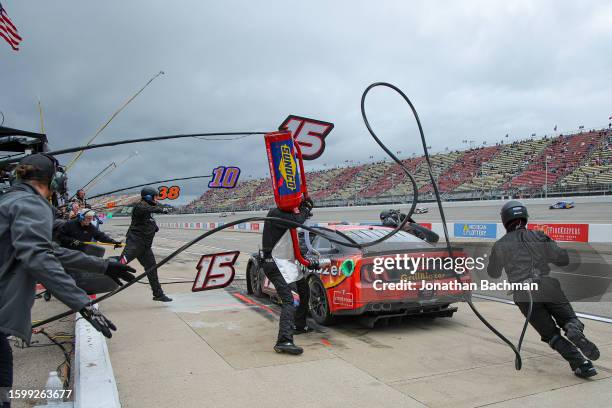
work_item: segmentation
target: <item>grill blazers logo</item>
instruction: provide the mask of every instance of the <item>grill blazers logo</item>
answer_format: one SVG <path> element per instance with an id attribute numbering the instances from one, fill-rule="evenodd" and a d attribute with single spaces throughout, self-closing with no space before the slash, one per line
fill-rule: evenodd
<path id="1" fill-rule="evenodd" d="M 530 230 L 538 230 L 543 232 L 555 241 L 574 242 L 588 242 L 589 237 L 588 231 L 589 224 L 559 224 L 537 223 L 529 223 L 527 227 Z"/>

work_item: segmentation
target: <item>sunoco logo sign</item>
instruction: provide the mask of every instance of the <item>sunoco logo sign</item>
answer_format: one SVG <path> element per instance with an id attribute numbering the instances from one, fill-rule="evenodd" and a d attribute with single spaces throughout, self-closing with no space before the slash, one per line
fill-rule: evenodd
<path id="1" fill-rule="evenodd" d="M 297 189 L 296 182 L 296 163 L 290 148 L 288 145 L 281 145 L 281 161 L 279 166 L 279 170 L 282 176 L 285 181 L 287 188 L 294 191 Z"/>

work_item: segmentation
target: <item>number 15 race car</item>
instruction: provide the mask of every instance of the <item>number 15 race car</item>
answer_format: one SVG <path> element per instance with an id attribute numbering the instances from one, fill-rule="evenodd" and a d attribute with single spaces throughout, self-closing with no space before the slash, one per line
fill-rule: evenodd
<path id="1" fill-rule="evenodd" d="M 321 236 L 304 231 L 299 233 L 302 252 L 322 258 L 329 258 L 332 264 L 317 271 L 302 269 L 310 290 L 309 308 L 311 316 L 317 323 L 325 325 L 333 323 L 337 316 L 358 315 L 364 323 L 372 328 L 378 319 L 399 318 L 411 315 L 425 315 L 433 317 L 452 317 L 457 308 L 450 305 L 461 300 L 462 292 L 458 290 L 444 290 L 423 289 L 423 282 L 456 283 L 456 276 L 453 270 L 444 269 L 441 262 L 450 259 L 445 248 L 438 248 L 402 230 L 382 243 L 363 249 L 356 249 L 333 243 Z M 380 226 L 330 225 L 325 233 L 333 236 L 342 242 L 345 235 L 360 243 L 373 241 L 389 233 L 393 229 Z M 249 293 L 258 297 L 269 296 L 276 299 L 275 286 L 264 276 L 260 254 L 253 254 L 247 263 L 247 288 Z M 399 266 L 383 267 L 382 263 L 387 258 L 400 259 Z M 471 283 L 470 271 L 464 269 L 460 275 L 461 283 Z M 414 258 L 421 266 L 407 268 L 403 260 Z M 453 249 L 453 258 L 466 257 L 465 253 L 458 249 Z M 281 240 L 272 255 L 279 260 L 275 253 Z"/>
<path id="2" fill-rule="evenodd" d="M 569 209 L 574 208 L 574 202 L 570 201 L 560 201 L 556 203 L 549 206 L 549 209 Z"/>

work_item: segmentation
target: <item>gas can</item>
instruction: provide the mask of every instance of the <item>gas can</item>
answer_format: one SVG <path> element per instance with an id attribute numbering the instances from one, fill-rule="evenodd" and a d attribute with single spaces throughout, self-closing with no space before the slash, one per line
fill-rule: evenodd
<path id="1" fill-rule="evenodd" d="M 285 212 L 298 212 L 298 208 L 304 197 L 304 190 L 305 186 L 300 176 L 303 174 L 299 156 L 290 131 L 271 132 L 264 136 L 269 164 L 272 184 L 276 206 Z"/>

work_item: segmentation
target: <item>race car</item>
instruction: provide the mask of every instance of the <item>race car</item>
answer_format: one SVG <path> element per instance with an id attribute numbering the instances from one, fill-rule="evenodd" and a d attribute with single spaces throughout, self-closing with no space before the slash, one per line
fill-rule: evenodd
<path id="1" fill-rule="evenodd" d="M 425 207 L 419 207 L 415 208 L 414 214 L 423 214 L 428 213 L 428 211 L 429 209 Z"/>
<path id="2" fill-rule="evenodd" d="M 569 209 L 574 208 L 574 202 L 572 201 L 560 201 L 556 203 L 549 206 L 549 209 Z"/>
<path id="3" fill-rule="evenodd" d="M 435 291 L 422 289 L 423 282 L 454 282 L 457 275 L 451 270 L 443 270 L 441 261 L 426 268 L 416 268 L 413 273 L 406 269 L 390 268 L 376 268 L 376 258 L 386 258 L 403 257 L 422 258 L 422 266 L 427 258 L 447 260 L 447 252 L 408 233 L 401 231 L 382 243 L 363 249 L 357 249 L 333 243 L 324 237 L 304 231 L 299 234 L 301 251 L 309 256 L 330 259 L 332 265 L 316 271 L 302 270 L 310 288 L 310 314 L 318 324 L 329 325 L 339 316 L 358 315 L 366 325 L 373 327 L 377 320 L 387 318 L 399 318 L 410 315 L 426 315 L 432 317 L 452 317 L 457 308 L 450 305 L 462 300 L 462 292 L 458 290 Z M 342 241 L 345 235 L 360 243 L 373 241 L 389 233 L 393 229 L 380 226 L 356 225 L 339 225 L 329 225 L 325 232 Z M 264 276 L 260 253 L 251 255 L 247 265 L 247 291 L 257 297 L 267 296 L 277 299 L 273 284 Z M 461 282 L 470 283 L 471 279 L 469 271 L 462 271 Z M 459 249 L 453 249 L 453 258 L 466 257 L 465 253 Z M 395 289 L 402 283 L 412 282 L 412 289 Z M 281 241 L 278 245 L 291 246 Z M 389 283 L 384 288 L 382 283 Z"/>

